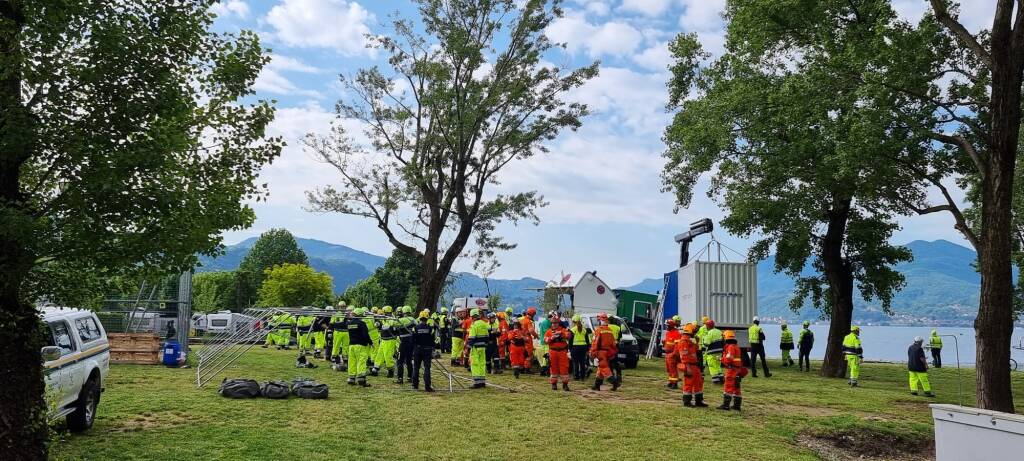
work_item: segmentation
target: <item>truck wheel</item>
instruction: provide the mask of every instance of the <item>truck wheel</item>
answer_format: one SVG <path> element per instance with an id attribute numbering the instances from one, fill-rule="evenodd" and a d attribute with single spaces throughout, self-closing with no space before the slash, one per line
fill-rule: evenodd
<path id="1" fill-rule="evenodd" d="M 100 391 L 98 379 L 94 378 L 90 378 L 85 384 L 80 392 L 79 397 L 75 404 L 76 410 L 67 416 L 67 423 L 70 430 L 76 432 L 80 432 L 90 429 L 93 425 L 100 397 Z"/>

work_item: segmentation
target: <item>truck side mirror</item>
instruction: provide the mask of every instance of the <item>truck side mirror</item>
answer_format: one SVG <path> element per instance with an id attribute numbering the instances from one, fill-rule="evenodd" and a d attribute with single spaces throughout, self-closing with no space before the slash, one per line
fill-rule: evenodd
<path id="1" fill-rule="evenodd" d="M 62 353 L 60 348 L 56 346 L 47 346 L 42 348 L 41 353 L 43 361 L 46 362 L 57 360 L 61 357 Z"/>

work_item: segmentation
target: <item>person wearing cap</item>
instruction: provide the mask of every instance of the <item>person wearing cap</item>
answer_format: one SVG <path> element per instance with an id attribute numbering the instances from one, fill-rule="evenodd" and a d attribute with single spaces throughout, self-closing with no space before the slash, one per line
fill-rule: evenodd
<path id="1" fill-rule="evenodd" d="M 923 339 L 918 335 L 908 349 L 908 364 L 909 384 L 910 390 L 912 395 L 918 395 L 918 390 L 919 386 L 924 392 L 924 395 L 928 397 L 934 397 L 929 380 L 927 372 L 928 364 L 923 348 Z"/>
<path id="2" fill-rule="evenodd" d="M 724 410 L 733 410 L 740 411 L 742 402 L 741 380 L 747 373 L 747 368 L 743 366 L 742 356 L 743 354 L 736 340 L 734 331 L 728 330 L 723 333 L 724 344 L 723 351 L 720 359 L 722 367 L 725 369 L 723 393 L 723 404 L 717 408 Z"/>
<path id="3" fill-rule="evenodd" d="M 345 324 L 348 334 L 350 344 L 349 348 L 348 385 L 358 384 L 363 387 L 369 387 L 367 380 L 367 364 L 369 356 L 369 352 L 372 342 L 368 328 L 368 321 L 372 323 L 372 319 L 368 320 L 364 318 L 368 313 L 366 308 L 355 309 L 354 316 L 346 319 Z"/>
<path id="4" fill-rule="evenodd" d="M 677 365 L 683 376 L 683 407 L 707 407 L 708 405 L 704 403 L 703 390 L 704 379 L 697 362 L 698 358 L 697 354 L 698 348 L 694 335 L 696 328 L 695 324 L 691 323 L 685 325 L 675 347 L 675 353 Z"/>
<path id="5" fill-rule="evenodd" d="M 932 329 L 930 335 L 929 344 L 933 361 L 933 366 L 936 368 L 942 368 L 941 354 L 941 350 L 943 346 L 942 340 L 937 331 L 938 330 Z"/>
<path id="6" fill-rule="evenodd" d="M 510 364 L 513 370 L 514 376 L 517 380 L 524 367 L 527 357 L 526 343 L 530 337 L 522 332 L 522 324 L 518 322 L 513 322 L 510 330 L 508 334 L 509 350 Z"/>
<path id="7" fill-rule="evenodd" d="M 412 381 L 414 351 L 413 336 L 417 321 L 412 318 L 413 310 L 412 306 L 404 306 L 400 309 L 401 315 L 397 320 L 398 351 L 397 372 L 396 384 L 404 384 L 404 376 L 408 375 L 410 381 Z M 429 318 L 432 328 L 434 324 L 433 320 Z"/>
<path id="8" fill-rule="evenodd" d="M 571 355 L 573 376 L 575 380 L 582 381 L 586 379 L 589 366 L 588 367 L 587 355 L 590 345 L 589 332 L 582 322 L 582 318 L 578 313 L 572 317 L 572 324 L 569 330 L 572 336 L 570 353 Z"/>
<path id="9" fill-rule="evenodd" d="M 750 348 L 749 352 L 750 360 L 750 370 L 753 377 L 757 378 L 757 359 L 760 358 L 765 377 L 772 377 L 768 367 L 764 345 L 765 335 L 760 325 L 759 318 L 755 316 L 753 319 L 752 324 L 748 329 L 748 339 L 750 343 Z"/>
<path id="10" fill-rule="evenodd" d="M 423 371 L 424 390 L 427 392 L 435 392 L 431 385 L 431 367 L 435 342 L 435 327 L 430 318 L 429 310 L 425 309 L 419 313 L 418 321 L 415 325 L 412 336 L 410 341 L 413 346 L 413 365 L 410 378 L 413 389 L 419 389 L 420 374 L 421 368 Z M 401 380 L 401 371 L 399 374 L 399 380 Z"/>
<path id="11" fill-rule="evenodd" d="M 613 376 L 610 366 L 611 358 L 617 354 L 617 342 L 612 331 L 609 327 L 609 318 L 607 313 L 599 313 L 597 317 L 599 324 L 594 330 L 592 343 L 590 351 L 590 356 L 597 360 L 598 364 L 595 382 L 591 390 L 600 391 L 605 379 L 609 379 L 613 386 L 612 391 L 618 390 L 620 384 Z"/>
<path id="12" fill-rule="evenodd" d="M 455 309 L 455 317 L 452 321 L 450 330 L 451 336 L 451 348 L 449 352 L 451 355 L 451 366 L 461 366 L 463 363 L 462 357 L 464 348 L 464 340 L 465 336 L 464 321 L 467 317 L 466 314 L 467 312 L 465 307 L 460 307 Z"/>
<path id="13" fill-rule="evenodd" d="M 724 347 L 724 339 L 722 331 L 718 329 L 712 319 L 708 319 L 705 324 L 707 329 L 702 341 L 704 349 L 704 361 L 711 379 L 714 384 L 721 384 L 723 381 L 723 375 L 721 363 L 722 352 Z"/>
<path id="14" fill-rule="evenodd" d="M 802 325 L 803 327 L 800 332 L 797 341 L 799 352 L 799 365 L 801 370 L 808 372 L 810 371 L 810 361 L 809 356 L 814 344 L 814 335 L 810 328 L 810 322 L 805 320 Z"/>
<path id="15" fill-rule="evenodd" d="M 557 383 L 560 378 L 563 391 L 569 391 L 569 346 L 571 339 L 571 332 L 561 324 L 559 315 L 555 311 L 551 318 L 551 326 L 545 333 L 545 343 L 548 349 L 550 378 L 549 381 L 553 390 L 557 390 Z"/>
<path id="16" fill-rule="evenodd" d="M 470 349 L 469 356 L 469 364 L 473 381 L 473 388 L 482 388 L 486 386 L 486 351 L 489 339 L 490 331 L 489 323 L 483 319 L 479 309 L 473 308 L 470 314 L 473 320 L 469 328 L 468 335 L 467 348 Z"/>
<path id="17" fill-rule="evenodd" d="M 668 376 L 667 388 L 672 389 L 678 389 L 679 356 L 676 350 L 678 343 L 682 340 L 682 335 L 677 328 L 677 322 L 673 319 L 669 319 L 666 323 L 666 330 L 662 346 L 664 354 L 665 365 Z"/>
<path id="18" fill-rule="evenodd" d="M 844 338 L 842 348 L 847 361 L 849 373 L 849 385 L 853 387 L 857 387 L 858 383 L 860 367 L 863 361 L 863 351 L 861 341 L 859 337 L 860 329 L 858 326 L 853 326 L 850 333 Z"/>
<path id="19" fill-rule="evenodd" d="M 780 343 L 780 348 L 782 356 L 782 366 L 787 367 L 792 365 L 795 363 L 791 358 L 791 352 L 794 348 L 794 340 L 792 332 L 788 329 L 788 325 L 784 320 L 781 324 Z"/>

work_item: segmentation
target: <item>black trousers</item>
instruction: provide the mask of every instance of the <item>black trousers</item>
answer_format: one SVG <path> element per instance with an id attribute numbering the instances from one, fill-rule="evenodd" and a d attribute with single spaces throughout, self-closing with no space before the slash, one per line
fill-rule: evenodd
<path id="1" fill-rule="evenodd" d="M 498 358 L 498 347 L 497 343 L 495 338 L 495 340 L 488 341 L 486 348 L 486 368 L 488 373 L 497 372 L 496 366 L 500 365 L 496 361 Z"/>
<path id="2" fill-rule="evenodd" d="M 587 359 L 589 346 L 585 345 L 573 345 L 570 352 L 571 356 L 571 363 L 572 373 L 575 379 L 581 380 L 586 378 L 587 369 L 588 369 Z"/>
<path id="3" fill-rule="evenodd" d="M 799 348 L 799 365 L 801 369 L 804 369 L 806 362 L 806 369 L 809 370 L 810 368 L 810 363 L 809 356 L 811 349 L 809 348 L 805 349 L 803 348 Z"/>
<path id="4" fill-rule="evenodd" d="M 618 383 L 621 384 L 622 382 L 623 365 L 622 364 L 623 360 L 616 355 L 610 361 L 610 368 L 612 369 L 613 375 Z"/>
<path id="5" fill-rule="evenodd" d="M 760 357 L 764 373 L 766 376 L 770 373 L 768 367 L 763 343 L 751 343 L 749 352 L 750 360 L 750 367 L 753 376 L 757 377 L 757 358 Z"/>
<path id="6" fill-rule="evenodd" d="M 443 353 L 451 353 L 451 331 L 450 327 L 445 327 L 438 330 L 439 341 L 440 343 L 440 348 Z"/>
<path id="7" fill-rule="evenodd" d="M 407 339 L 399 338 L 399 344 L 397 368 L 397 379 L 403 379 L 403 370 L 408 375 L 409 379 L 412 379 L 413 369 L 413 357 L 414 345 L 411 337 Z"/>
<path id="8" fill-rule="evenodd" d="M 931 348 L 931 354 L 933 358 L 933 366 L 936 368 L 941 368 L 942 364 L 941 359 L 941 348 Z"/>
<path id="9" fill-rule="evenodd" d="M 433 348 L 419 347 L 415 347 L 413 353 L 412 384 L 414 388 L 418 388 L 420 379 L 420 372 L 422 367 L 423 373 L 423 381 L 427 389 L 431 388 L 431 368 L 433 357 Z"/>

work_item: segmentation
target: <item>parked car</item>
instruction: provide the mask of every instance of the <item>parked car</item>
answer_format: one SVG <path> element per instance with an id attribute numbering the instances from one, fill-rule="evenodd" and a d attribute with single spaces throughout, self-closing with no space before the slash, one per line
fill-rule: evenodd
<path id="1" fill-rule="evenodd" d="M 56 307 L 44 307 L 39 310 L 47 329 L 45 345 L 42 349 L 44 373 L 51 419 L 65 417 L 69 428 L 73 431 L 83 431 L 91 428 L 94 422 L 104 384 L 109 373 L 110 347 L 105 330 L 93 312 L 79 309 Z"/>

